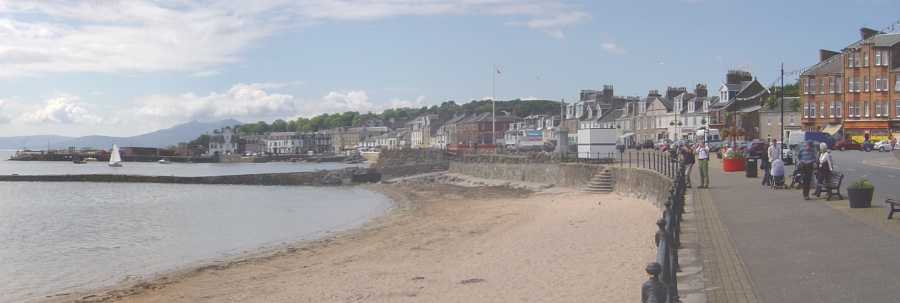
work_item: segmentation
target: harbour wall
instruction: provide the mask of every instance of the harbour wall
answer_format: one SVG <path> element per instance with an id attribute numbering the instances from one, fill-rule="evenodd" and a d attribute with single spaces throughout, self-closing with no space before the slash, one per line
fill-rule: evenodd
<path id="1" fill-rule="evenodd" d="M 639 198 L 650 201 L 661 207 L 669 195 L 668 191 L 673 185 L 672 179 L 651 170 L 639 168 L 613 167 L 594 164 L 544 163 L 472 163 L 450 162 L 449 172 L 481 178 L 533 182 L 578 189 L 585 187 L 590 181 L 592 177 L 604 169 L 610 170 L 612 174 L 614 192 L 621 195 Z"/>
<path id="2" fill-rule="evenodd" d="M 373 170 L 364 168 L 348 168 L 337 170 L 321 170 L 310 172 L 234 175 L 220 176 L 185 177 L 171 176 L 126 175 L 112 174 L 58 175 L 0 175 L 0 181 L 60 182 L 114 182 L 137 183 L 165 183 L 188 184 L 214 184 L 237 185 L 271 185 L 294 186 L 332 186 L 352 184 L 354 180 L 365 179 L 360 177 L 376 174 Z"/>
<path id="3" fill-rule="evenodd" d="M 514 153 L 464 153 L 456 155 L 449 164 L 448 171 L 451 172 L 481 178 L 542 183 L 557 186 L 579 189 L 588 185 L 592 177 L 604 170 L 609 170 L 613 178 L 613 191 L 618 194 L 648 200 L 661 207 L 669 195 L 668 191 L 674 183 L 670 178 L 649 169 L 625 167 L 617 167 L 612 165 L 577 163 L 565 163 L 560 160 L 557 154 L 549 153 Z"/>

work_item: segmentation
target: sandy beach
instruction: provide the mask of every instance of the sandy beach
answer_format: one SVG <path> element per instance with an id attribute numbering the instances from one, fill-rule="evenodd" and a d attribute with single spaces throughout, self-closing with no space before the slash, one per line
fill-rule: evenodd
<path id="1" fill-rule="evenodd" d="M 660 210 L 647 201 L 616 195 L 581 194 L 572 189 L 556 188 L 534 191 L 504 187 L 463 187 L 447 184 L 402 183 L 363 185 L 390 197 L 395 201 L 389 212 L 357 229 L 312 242 L 296 244 L 199 268 L 184 270 L 89 292 L 58 295 L 46 299 L 50 302 L 440 302 L 635 302 L 640 300 L 640 286 L 647 278 L 642 268 L 656 257 L 653 239 Z"/>

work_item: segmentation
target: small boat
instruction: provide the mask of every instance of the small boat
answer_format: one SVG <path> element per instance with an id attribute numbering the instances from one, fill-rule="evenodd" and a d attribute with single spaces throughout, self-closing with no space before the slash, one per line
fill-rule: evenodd
<path id="1" fill-rule="evenodd" d="M 86 157 L 88 158 L 84 158 L 83 161 L 88 162 L 96 162 L 97 160 L 96 158 L 92 157 Z"/>
<path id="2" fill-rule="evenodd" d="M 87 162 L 83 159 L 77 159 L 72 161 L 74 162 L 72 163 L 77 164 L 86 164 Z"/>
<path id="3" fill-rule="evenodd" d="M 160 164 L 170 164 L 173 162 L 170 160 L 165 158 L 160 160 L 157 162 Z"/>
<path id="4" fill-rule="evenodd" d="M 109 163 L 109 167 L 122 167 L 121 161 L 122 163 L 122 161 L 117 144 L 113 144 Z"/>

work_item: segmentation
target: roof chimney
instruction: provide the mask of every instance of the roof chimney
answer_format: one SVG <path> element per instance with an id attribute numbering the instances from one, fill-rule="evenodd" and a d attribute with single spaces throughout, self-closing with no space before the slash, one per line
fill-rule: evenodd
<path id="1" fill-rule="evenodd" d="M 669 86 L 668 88 L 667 86 L 666 97 L 667 99 L 671 100 L 678 96 L 679 95 L 686 92 L 686 88 L 684 87 L 675 87 Z"/>
<path id="2" fill-rule="evenodd" d="M 880 33 L 880 32 L 875 30 L 863 27 L 860 30 L 861 39 L 864 40 L 869 38 L 875 35 Z"/>
<path id="3" fill-rule="evenodd" d="M 705 84 L 697 84 L 695 87 L 694 94 L 698 97 L 702 98 L 703 97 L 708 97 L 708 92 L 707 88 Z"/>
<path id="4" fill-rule="evenodd" d="M 819 51 L 820 53 L 820 62 L 823 61 L 824 61 L 832 57 L 840 54 L 840 52 L 831 51 L 831 50 L 820 49 Z"/>

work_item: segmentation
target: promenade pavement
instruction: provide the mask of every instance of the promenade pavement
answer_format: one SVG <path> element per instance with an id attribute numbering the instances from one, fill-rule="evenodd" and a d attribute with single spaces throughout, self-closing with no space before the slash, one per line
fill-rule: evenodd
<path id="1" fill-rule="evenodd" d="M 709 189 L 694 189 L 690 191 L 693 201 L 699 240 L 706 302 L 895 302 L 900 300 L 897 288 L 900 284 L 900 261 L 897 257 L 900 250 L 900 218 L 887 221 L 888 206 L 882 201 L 873 200 L 871 208 L 850 209 L 846 196 L 846 182 L 842 183 L 844 200 L 811 197 L 808 201 L 802 199 L 801 191 L 796 189 L 773 189 L 761 185 L 762 170 L 756 178 L 747 178 L 745 172 L 724 172 L 720 160 L 711 158 L 709 167 L 711 180 Z M 900 163 L 888 161 L 884 163 L 869 163 L 900 169 Z M 699 172 L 695 166 L 691 179 L 699 181 Z"/>

